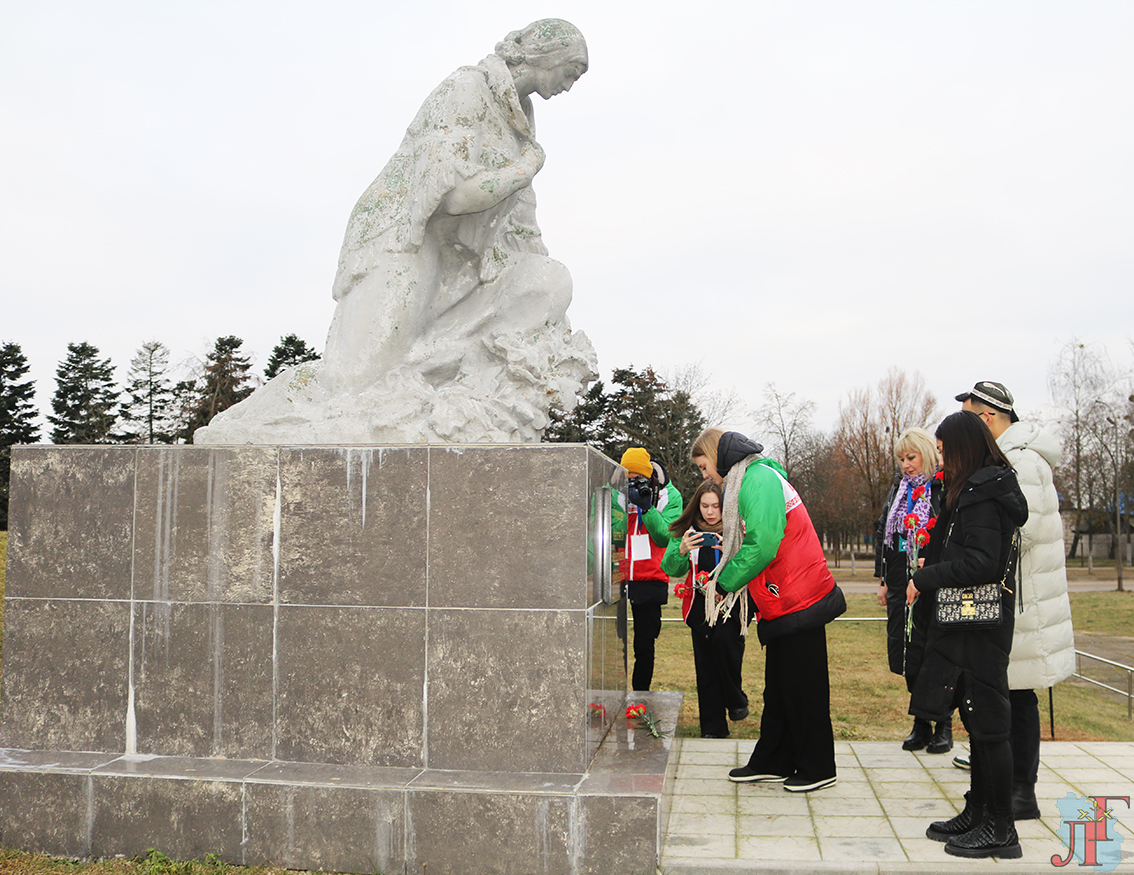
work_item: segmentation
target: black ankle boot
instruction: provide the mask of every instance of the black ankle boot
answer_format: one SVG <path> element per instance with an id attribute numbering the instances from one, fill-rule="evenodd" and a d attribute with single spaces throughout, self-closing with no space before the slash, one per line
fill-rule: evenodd
<path id="1" fill-rule="evenodd" d="M 947 752 L 952 749 L 953 745 L 951 726 L 951 722 L 938 722 L 934 733 L 926 748 L 928 753 L 933 754 L 941 754 Z"/>
<path id="2" fill-rule="evenodd" d="M 995 856 L 1003 858 L 1022 858 L 1022 851 L 1013 821 L 1010 817 L 989 814 L 982 819 L 980 824 L 970 831 L 952 837 L 946 842 L 945 851 L 951 855 L 972 858 Z"/>
<path id="3" fill-rule="evenodd" d="M 1035 784 L 1014 783 L 1012 794 L 1012 811 L 1014 821 L 1036 819 L 1040 818 L 1041 814 L 1035 794 Z"/>
<path id="4" fill-rule="evenodd" d="M 919 718 L 915 718 L 912 730 L 902 744 L 902 749 L 906 751 L 917 751 L 923 749 L 929 743 L 932 736 L 932 725 L 929 721 Z"/>
<path id="5" fill-rule="evenodd" d="M 966 805 L 962 812 L 948 821 L 932 822 L 926 832 L 927 837 L 936 841 L 947 842 L 950 838 L 967 832 L 977 826 L 983 817 L 983 807 L 971 801 L 971 791 L 965 793 Z"/>

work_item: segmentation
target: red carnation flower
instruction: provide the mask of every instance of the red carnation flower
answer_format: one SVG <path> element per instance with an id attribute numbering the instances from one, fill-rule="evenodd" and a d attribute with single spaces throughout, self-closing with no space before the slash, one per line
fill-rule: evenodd
<path id="1" fill-rule="evenodd" d="M 928 541 L 930 537 L 927 528 L 920 528 L 916 533 L 915 540 L 918 547 L 923 547 Z"/>
<path id="2" fill-rule="evenodd" d="M 943 470 L 941 470 L 936 472 L 934 479 L 938 481 L 944 481 L 944 474 Z"/>
<path id="3" fill-rule="evenodd" d="M 914 501 L 920 500 L 924 496 L 925 492 L 925 486 L 919 486 L 912 492 L 912 497 Z"/>
<path id="4" fill-rule="evenodd" d="M 935 526 L 937 521 L 937 517 L 932 517 L 927 520 L 925 528 L 927 530 L 932 530 Z"/>
<path id="5" fill-rule="evenodd" d="M 916 529 L 920 521 L 916 513 L 909 513 L 904 519 L 904 527 L 907 529 Z"/>

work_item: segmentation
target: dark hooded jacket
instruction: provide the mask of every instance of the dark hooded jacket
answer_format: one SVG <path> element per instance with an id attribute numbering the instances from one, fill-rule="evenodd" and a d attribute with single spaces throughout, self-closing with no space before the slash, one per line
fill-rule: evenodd
<path id="1" fill-rule="evenodd" d="M 745 470 L 737 498 L 737 506 L 744 525 L 743 540 L 737 552 L 722 569 L 718 583 L 723 589 L 732 592 L 747 586 L 759 612 L 758 635 L 762 643 L 791 634 L 823 626 L 846 611 L 846 603 L 827 566 L 820 542 L 805 507 L 779 464 L 769 459 L 755 459 Z M 721 437 L 717 452 L 717 472 L 724 477 L 735 464 L 761 452 L 762 447 L 741 434 L 729 431 Z"/>
<path id="2" fill-rule="evenodd" d="M 894 502 L 907 500 L 906 489 L 900 489 L 904 481 L 899 477 L 893 483 L 876 526 L 875 551 L 875 576 L 887 585 L 887 658 L 891 672 L 905 676 L 908 690 L 912 691 L 923 658 L 926 635 L 935 601 L 930 597 L 920 599 L 914 609 L 914 621 L 908 635 L 905 605 L 909 574 L 907 553 L 892 538 L 888 541 L 885 536 L 887 521 Z M 940 515 L 944 492 L 942 480 L 931 478 L 926 485 L 930 492 L 930 516 L 935 519 Z M 921 556 L 928 556 L 931 552 L 928 548 L 920 551 Z M 941 538 L 944 534 L 943 529 L 937 536 Z M 938 532 L 934 529 L 930 537 Z"/>
<path id="3" fill-rule="evenodd" d="M 970 734 L 979 741 L 997 742 L 1008 738 L 1011 718 L 1007 669 L 1013 634 L 1015 555 L 1011 548 L 1014 531 L 1028 519 L 1027 503 L 1012 469 L 998 466 L 983 467 L 967 481 L 954 509 L 946 509 L 937 523 L 927 564 L 911 578 L 919 592 L 930 593 L 942 588 L 977 585 L 1006 579 L 1006 589 L 1002 591 L 1002 623 L 993 628 L 945 630 L 933 619 L 929 629 L 925 655 L 911 699 L 910 714 L 934 721 L 946 720 L 952 707 L 959 707 Z M 963 701 L 955 701 L 963 674 Z"/>

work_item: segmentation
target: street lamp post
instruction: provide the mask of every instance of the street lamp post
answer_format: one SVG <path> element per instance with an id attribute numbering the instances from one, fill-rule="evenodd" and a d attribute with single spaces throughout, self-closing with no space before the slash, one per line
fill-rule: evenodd
<path id="1" fill-rule="evenodd" d="M 1119 456 L 1103 443 L 1104 448 L 1110 456 L 1114 467 L 1115 538 L 1115 560 L 1117 587 L 1117 591 L 1124 591 L 1123 578 L 1123 565 L 1125 546 L 1122 535 L 1120 496 L 1120 473 Z M 1107 416 L 1106 421 L 1114 426 L 1115 440 L 1115 449 L 1119 444 L 1119 422 L 1117 418 Z"/>

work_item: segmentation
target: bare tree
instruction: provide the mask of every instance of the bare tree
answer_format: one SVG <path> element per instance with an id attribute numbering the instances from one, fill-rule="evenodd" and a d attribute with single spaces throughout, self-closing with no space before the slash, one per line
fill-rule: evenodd
<path id="1" fill-rule="evenodd" d="M 922 375 L 915 371 L 912 376 L 893 366 L 878 383 L 878 400 L 881 423 L 888 428 L 895 439 L 907 428 L 914 426 L 928 426 L 937 416 L 937 402 L 935 397 L 926 387 Z"/>
<path id="2" fill-rule="evenodd" d="M 818 436 L 810 423 L 817 405 L 810 400 L 799 398 L 793 393 L 781 393 L 772 382 L 765 385 L 764 396 L 766 403 L 755 412 L 755 422 L 759 430 L 759 438 L 766 446 L 766 453 L 779 461 L 783 465 L 789 481 L 795 483 L 814 454 Z"/>
<path id="3" fill-rule="evenodd" d="M 891 368 L 874 389 L 870 387 L 854 389 L 848 395 L 845 403 L 841 403 L 834 437 L 858 478 L 871 520 L 880 514 L 891 482 L 896 474 L 893 446 L 900 433 L 911 426 L 926 426 L 936 417 L 936 398 L 925 389 L 924 380 L 918 372 L 910 376 L 896 368 Z"/>
<path id="4" fill-rule="evenodd" d="M 1099 402 L 1114 382 L 1112 367 L 1104 350 L 1073 338 L 1064 345 L 1049 367 L 1049 389 L 1054 403 L 1060 410 L 1059 422 L 1068 452 L 1061 467 L 1062 481 L 1068 489 L 1075 511 L 1074 533 L 1069 555 L 1074 558 L 1084 526 L 1090 519 L 1087 514 L 1096 490 L 1094 474 L 1099 460 L 1095 444 L 1102 429 L 1098 421 L 1100 414 Z M 1088 562 L 1092 559 L 1088 545 Z"/>
<path id="5" fill-rule="evenodd" d="M 707 424 L 717 426 L 744 415 L 745 411 L 743 403 L 734 390 L 727 391 L 711 388 L 711 377 L 700 361 L 676 369 L 665 376 L 665 381 L 674 392 L 683 392 L 700 412 Z"/>

